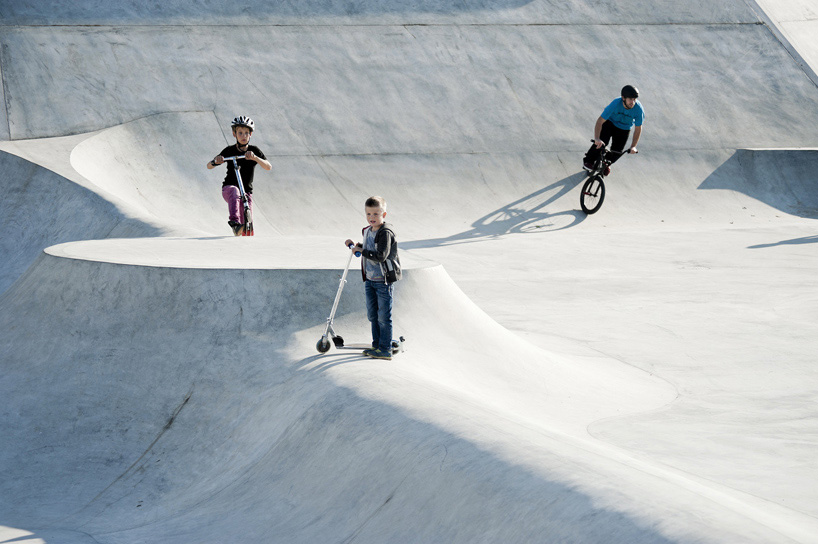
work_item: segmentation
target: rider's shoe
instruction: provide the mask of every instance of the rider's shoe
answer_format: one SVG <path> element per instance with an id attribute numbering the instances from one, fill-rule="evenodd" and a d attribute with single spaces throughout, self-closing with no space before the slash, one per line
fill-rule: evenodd
<path id="1" fill-rule="evenodd" d="M 608 176 L 610 174 L 611 170 L 610 166 L 606 166 L 603 173 L 604 176 Z"/>
<path id="2" fill-rule="evenodd" d="M 364 353 L 367 356 L 371 358 L 377 359 L 392 360 L 392 353 L 390 349 L 390 351 L 386 351 L 378 349 L 373 350 L 365 350 Z"/>
<path id="3" fill-rule="evenodd" d="M 587 162 L 587 161 L 583 163 L 583 169 L 590 172 L 591 171 L 592 171 L 594 164 L 591 162 Z"/>
<path id="4" fill-rule="evenodd" d="M 244 226 L 240 223 L 238 223 L 234 221 L 228 221 L 228 223 L 232 230 L 235 236 L 240 236 L 242 235 L 244 230 Z"/>

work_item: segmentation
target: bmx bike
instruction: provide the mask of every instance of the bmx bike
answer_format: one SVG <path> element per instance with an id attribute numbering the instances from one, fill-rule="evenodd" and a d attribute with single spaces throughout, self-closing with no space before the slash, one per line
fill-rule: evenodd
<path id="1" fill-rule="evenodd" d="M 581 189 L 580 202 L 581 207 L 584 212 L 589 215 L 597 212 L 601 207 L 605 197 L 606 191 L 604 180 L 606 169 L 610 166 L 613 161 L 614 156 L 620 156 L 628 153 L 628 151 L 617 151 L 609 150 L 603 146 L 597 159 L 593 165 L 588 171 L 588 176 Z"/>
<path id="2" fill-rule="evenodd" d="M 238 159 L 245 159 L 245 156 L 241 156 L 223 157 L 224 161 L 232 161 L 239 188 L 244 215 L 244 222 L 240 236 L 253 236 L 254 234 L 252 216 L 247 195 L 244 189 L 238 164 Z"/>

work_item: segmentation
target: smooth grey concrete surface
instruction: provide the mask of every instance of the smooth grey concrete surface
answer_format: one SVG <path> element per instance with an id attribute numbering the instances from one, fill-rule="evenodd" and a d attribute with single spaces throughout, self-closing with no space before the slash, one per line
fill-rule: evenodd
<path id="1" fill-rule="evenodd" d="M 818 496 L 815 491 L 818 306 L 815 167 L 818 160 L 818 89 L 794 51 L 808 59 L 815 40 L 780 30 L 811 25 L 810 4 L 789 0 L 762 14 L 763 2 L 425 1 L 414 2 L 142 3 L 0 2 L 0 68 L 4 97 L 0 149 L 0 252 L 0 542 L 59 543 L 353 542 L 814 543 L 818 532 Z M 407 350 L 389 363 L 346 351 L 315 352 L 347 255 L 340 242 L 361 232 L 364 198 L 383 193 L 398 235 L 407 276 L 396 287 L 395 330 L 407 337 Z M 639 153 L 616 163 L 602 211 L 591 217 L 579 212 L 580 161 L 598 114 L 626 81 L 640 87 L 648 116 Z M 266 152 L 274 170 L 255 173 L 256 237 L 230 238 L 219 188 L 224 172 L 204 166 L 230 139 L 229 119 L 250 114 L 259 125 L 252 141 Z M 366 342 L 369 333 L 358 270 L 351 270 L 335 328 L 349 341 Z"/>
<path id="2" fill-rule="evenodd" d="M 471 2 L 452 0 L 363 0 L 352 3 L 333 0 L 312 0 L 277 2 L 250 0 L 241 4 L 227 4 L 211 0 L 196 2 L 171 0 L 158 5 L 147 5 L 134 0 L 128 0 L 104 7 L 92 2 L 67 4 L 52 0 L 36 1 L 25 0 L 18 2 L 4 1 L 0 6 L 0 15 L 7 24 L 20 25 L 120 25 L 136 26 L 170 24 L 182 24 L 214 26 L 235 25 L 248 26 L 270 24 L 373 24 L 409 23 L 422 24 L 585 24 L 696 23 L 733 23 L 756 19 L 745 1 L 708 2 L 697 0 L 681 4 L 665 0 L 654 2 L 638 0 L 625 5 L 614 0 L 604 0 L 592 3 L 573 2 L 567 5 L 556 0 L 478 0 Z"/>
<path id="3" fill-rule="evenodd" d="M 762 0 L 755 0 L 759 8 L 759 12 L 773 31 L 779 38 L 797 62 L 813 80 L 818 85 L 818 46 L 815 42 L 814 37 L 818 31 L 818 7 L 815 3 L 808 0 L 788 0 L 784 1 Z"/>

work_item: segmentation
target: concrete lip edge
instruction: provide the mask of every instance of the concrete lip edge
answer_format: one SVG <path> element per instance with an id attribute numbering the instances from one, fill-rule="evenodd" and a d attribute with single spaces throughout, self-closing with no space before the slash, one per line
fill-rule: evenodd
<path id="1" fill-rule="evenodd" d="M 125 265 L 170 268 L 195 269 L 343 269 L 349 256 L 343 245 L 343 236 L 263 237 L 204 236 L 199 238 L 182 238 L 178 237 L 109 239 L 68 242 L 44 248 L 44 252 L 54 257 Z M 413 254 L 408 250 L 401 250 L 401 262 L 404 269 L 428 268 L 438 266 L 437 262 Z M 350 270 L 360 267 L 358 258 L 353 258 Z"/>

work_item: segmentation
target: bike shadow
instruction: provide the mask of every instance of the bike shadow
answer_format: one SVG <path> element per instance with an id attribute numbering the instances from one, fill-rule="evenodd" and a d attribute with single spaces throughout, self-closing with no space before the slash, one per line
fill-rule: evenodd
<path id="1" fill-rule="evenodd" d="M 762 244 L 758 244 L 750 246 L 746 249 L 760 249 L 780 246 L 787 245 L 797 245 L 818 243 L 818 235 L 813 235 L 799 238 L 783 240 L 778 242 Z"/>
<path id="2" fill-rule="evenodd" d="M 588 177 L 586 172 L 578 172 L 499 208 L 473 222 L 471 229 L 451 236 L 400 242 L 401 249 L 418 249 L 477 242 L 516 233 L 527 234 L 559 231 L 574 227 L 586 219 L 587 215 L 578 209 L 553 212 L 546 209 L 552 204 L 578 187 Z"/>

